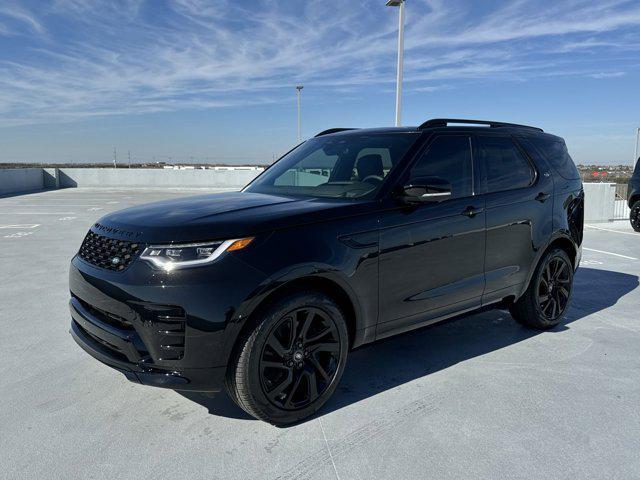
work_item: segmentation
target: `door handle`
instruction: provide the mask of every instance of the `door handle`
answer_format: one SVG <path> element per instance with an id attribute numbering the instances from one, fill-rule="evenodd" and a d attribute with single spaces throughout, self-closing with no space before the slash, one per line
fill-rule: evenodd
<path id="1" fill-rule="evenodd" d="M 476 208 L 472 206 L 469 206 L 460 214 L 471 218 L 484 211 L 484 209 L 482 208 Z"/>
<path id="2" fill-rule="evenodd" d="M 535 198 L 536 201 L 542 202 L 546 201 L 550 196 L 548 193 L 544 192 L 540 192 Z"/>

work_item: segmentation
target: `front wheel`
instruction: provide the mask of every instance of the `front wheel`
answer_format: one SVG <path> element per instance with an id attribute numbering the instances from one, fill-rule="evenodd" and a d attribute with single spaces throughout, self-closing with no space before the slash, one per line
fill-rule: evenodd
<path id="1" fill-rule="evenodd" d="M 510 307 L 510 311 L 515 320 L 528 327 L 539 329 L 549 329 L 559 324 L 569 305 L 571 298 L 573 279 L 573 266 L 566 252 L 558 247 L 547 251 L 539 263 L 527 289 L 520 299 Z"/>
<path id="2" fill-rule="evenodd" d="M 630 223 L 632 227 L 636 232 L 640 232 L 640 199 L 634 202 L 631 206 L 630 215 Z"/>
<path id="3" fill-rule="evenodd" d="M 347 358 L 348 336 L 345 318 L 340 309 L 332 299 L 323 294 L 309 291 L 299 291 L 281 299 L 270 306 L 260 318 L 256 328 L 240 339 L 236 355 L 227 375 L 227 388 L 232 399 L 245 411 L 256 418 L 278 425 L 295 423 L 313 414 L 327 401 L 334 391 L 342 375 Z"/>

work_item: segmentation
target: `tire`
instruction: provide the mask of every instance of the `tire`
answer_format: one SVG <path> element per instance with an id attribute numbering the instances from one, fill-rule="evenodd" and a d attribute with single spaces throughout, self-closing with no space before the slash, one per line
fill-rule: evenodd
<path id="1" fill-rule="evenodd" d="M 518 323 L 531 328 L 546 330 L 559 324 L 570 305 L 573 281 L 573 266 L 566 252 L 559 248 L 553 248 L 544 254 L 537 267 L 526 291 L 510 308 L 511 315 Z"/>
<path id="2" fill-rule="evenodd" d="M 270 305 L 256 321 L 256 326 L 240 338 L 227 375 L 226 387 L 230 396 L 242 409 L 255 418 L 277 425 L 286 425 L 298 422 L 308 417 L 320 409 L 331 396 L 340 380 L 346 364 L 349 342 L 345 316 L 333 299 L 321 293 L 307 290 L 294 292 Z"/>
<path id="3" fill-rule="evenodd" d="M 636 232 L 640 232 L 640 199 L 634 202 L 631 207 L 630 212 L 630 223 L 632 227 Z"/>

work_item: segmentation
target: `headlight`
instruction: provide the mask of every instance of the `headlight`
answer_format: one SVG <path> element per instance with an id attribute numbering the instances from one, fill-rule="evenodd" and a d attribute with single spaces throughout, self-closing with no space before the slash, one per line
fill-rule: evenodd
<path id="1" fill-rule="evenodd" d="M 207 264 L 213 262 L 225 252 L 243 249 L 253 241 L 254 237 L 202 243 L 149 246 L 144 250 L 140 258 L 151 263 L 157 267 L 169 271 L 176 269 Z"/>

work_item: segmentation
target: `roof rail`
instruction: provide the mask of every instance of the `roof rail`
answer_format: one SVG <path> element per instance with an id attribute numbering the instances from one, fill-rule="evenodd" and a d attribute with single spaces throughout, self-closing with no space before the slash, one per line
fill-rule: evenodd
<path id="1" fill-rule="evenodd" d="M 354 130 L 357 128 L 332 128 L 322 131 L 314 136 L 317 137 L 334 133 L 340 132 L 343 131 Z"/>
<path id="2" fill-rule="evenodd" d="M 543 132 L 543 130 L 539 128 L 525 125 L 510 123 L 491 121 L 478 120 L 460 119 L 438 118 L 440 119 L 431 119 L 421 124 L 418 128 L 420 130 L 436 127 L 444 127 L 453 123 L 477 125 L 486 125 L 491 128 L 510 127 L 529 129 Z"/>

